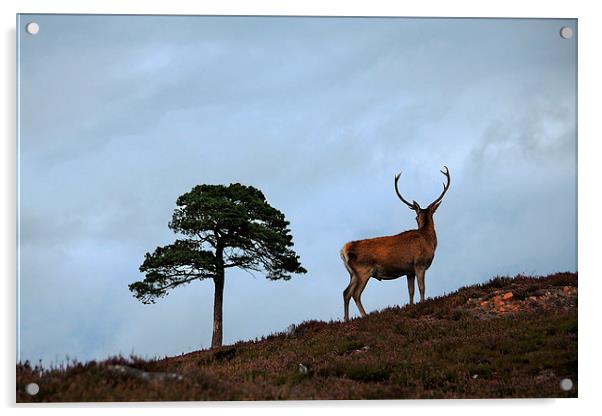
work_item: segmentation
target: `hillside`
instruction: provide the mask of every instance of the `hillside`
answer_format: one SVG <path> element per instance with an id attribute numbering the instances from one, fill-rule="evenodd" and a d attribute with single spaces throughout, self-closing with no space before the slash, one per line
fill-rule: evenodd
<path id="1" fill-rule="evenodd" d="M 74 363 L 62 368 L 47 369 L 33 368 L 27 363 L 17 365 L 17 402 L 205 400 L 398 399 L 424 398 L 577 397 L 577 273 L 559 273 L 545 277 L 496 278 L 485 284 L 462 288 L 452 294 L 428 300 L 420 304 L 386 309 L 346 323 L 313 321 L 303 323 L 285 333 L 271 335 L 256 341 L 242 342 L 216 350 L 205 350 L 166 359 L 147 361 L 134 358 L 115 358 L 102 362 Z M 26 385 L 32 381 L 40 386 L 39 394 L 32 396 L 26 393 Z M 560 389 L 560 380 L 570 378 L 574 384 L 568 392 Z"/>

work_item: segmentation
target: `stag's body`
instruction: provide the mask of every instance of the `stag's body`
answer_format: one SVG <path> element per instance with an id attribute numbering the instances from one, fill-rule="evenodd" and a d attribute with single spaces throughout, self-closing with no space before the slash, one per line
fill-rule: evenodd
<path id="1" fill-rule="evenodd" d="M 367 316 L 361 302 L 361 295 L 367 283 L 371 277 L 381 280 L 392 280 L 403 276 L 407 276 L 410 304 L 413 304 L 415 278 L 417 277 L 420 294 L 420 300 L 424 302 L 425 286 L 425 273 L 432 263 L 437 245 L 437 239 L 434 225 L 433 216 L 449 186 L 449 172 L 443 172 L 448 180 L 441 195 L 424 210 L 415 201 L 411 204 L 402 197 L 397 188 L 399 174 L 395 178 L 395 189 L 399 198 L 417 213 L 418 229 L 406 231 L 396 235 L 373 238 L 348 242 L 342 247 L 341 256 L 344 264 L 350 275 L 350 283 L 343 293 L 345 320 L 348 320 L 349 302 L 352 296 L 362 316 Z"/>

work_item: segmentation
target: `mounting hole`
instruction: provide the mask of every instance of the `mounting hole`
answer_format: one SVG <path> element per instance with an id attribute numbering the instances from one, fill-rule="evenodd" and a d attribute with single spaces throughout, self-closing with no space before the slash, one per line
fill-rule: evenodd
<path id="1" fill-rule="evenodd" d="M 28 384 L 27 385 L 25 389 L 27 394 L 28 394 L 32 396 L 37 395 L 40 389 L 38 384 L 33 382 Z"/>
<path id="2" fill-rule="evenodd" d="M 572 38 L 573 34 L 573 30 L 569 27 L 567 26 L 560 28 L 560 36 L 564 39 L 568 39 Z"/>
<path id="3" fill-rule="evenodd" d="M 565 378 L 561 380 L 560 384 L 560 388 L 564 391 L 569 391 L 573 388 L 573 384 L 572 380 L 568 378 Z"/>
<path id="4" fill-rule="evenodd" d="M 27 24 L 25 28 L 27 33 L 31 35 L 36 35 L 39 31 L 40 28 L 38 24 L 34 22 L 31 22 Z"/>

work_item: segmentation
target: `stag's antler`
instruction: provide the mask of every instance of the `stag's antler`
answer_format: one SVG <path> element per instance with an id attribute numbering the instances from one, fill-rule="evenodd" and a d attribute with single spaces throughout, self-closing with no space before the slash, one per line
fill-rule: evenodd
<path id="1" fill-rule="evenodd" d="M 449 188 L 451 180 L 450 177 L 449 171 L 447 167 L 448 166 L 444 166 L 445 170 L 445 173 L 442 169 L 440 172 L 447 178 L 447 183 L 445 184 L 444 182 L 443 186 L 443 190 L 440 196 L 434 201 L 430 204 L 429 203 L 429 207 L 431 207 L 435 205 L 441 201 Z"/>
<path id="2" fill-rule="evenodd" d="M 404 199 L 398 189 L 398 181 L 401 174 L 401 171 L 399 174 L 395 175 L 395 189 L 396 193 L 400 200 L 404 203 L 411 209 L 416 211 L 420 210 L 420 208 L 419 204 L 415 201 L 412 202 L 414 203 L 411 203 Z"/>

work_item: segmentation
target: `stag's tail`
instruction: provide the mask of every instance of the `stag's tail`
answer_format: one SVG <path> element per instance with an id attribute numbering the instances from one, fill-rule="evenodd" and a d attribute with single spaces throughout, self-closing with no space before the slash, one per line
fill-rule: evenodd
<path id="1" fill-rule="evenodd" d="M 350 274 L 350 275 L 352 279 L 355 272 L 350 262 L 352 260 L 355 258 L 355 254 L 352 250 L 353 244 L 354 243 L 350 242 L 344 245 L 340 252 L 340 255 L 343 262 L 347 270 Z"/>

